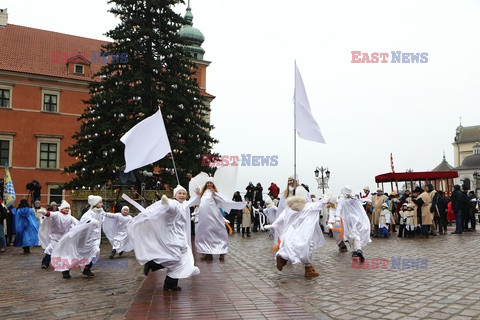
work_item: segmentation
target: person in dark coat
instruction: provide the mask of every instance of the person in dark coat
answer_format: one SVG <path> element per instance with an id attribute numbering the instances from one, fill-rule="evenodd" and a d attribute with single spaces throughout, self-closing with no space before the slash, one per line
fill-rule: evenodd
<path id="1" fill-rule="evenodd" d="M 28 202 L 26 199 L 22 199 L 19 204 L 17 208 L 14 212 L 15 226 L 15 237 L 14 246 L 23 248 L 25 254 L 29 254 L 31 246 L 38 246 L 38 231 L 39 227 L 38 222 L 36 218 L 34 210 L 30 207 Z"/>
<path id="2" fill-rule="evenodd" d="M 4 232 L 4 227 L 6 223 L 7 213 L 7 209 L 5 205 L 3 204 L 1 198 L 0 201 L 0 253 L 4 253 L 6 250 L 6 238 Z"/>
<path id="3" fill-rule="evenodd" d="M 457 184 L 453 186 L 453 190 L 452 194 L 450 198 L 452 209 L 455 215 L 456 227 L 455 231 L 451 233 L 454 234 L 462 234 L 462 211 L 464 207 L 465 199 L 465 195 L 460 189 L 460 185 Z"/>
<path id="4" fill-rule="evenodd" d="M 246 188 L 246 192 L 247 190 L 245 197 L 248 197 L 250 199 L 254 199 L 255 186 L 254 186 L 252 182 L 249 182 L 248 186 Z"/>
<path id="5" fill-rule="evenodd" d="M 448 201 L 445 197 L 443 191 L 438 190 L 437 193 L 438 195 L 436 205 L 439 215 L 439 232 L 441 235 L 447 233 L 447 224 L 448 226 L 447 217 L 447 207 Z"/>
<path id="6" fill-rule="evenodd" d="M 256 187 L 255 188 L 255 193 L 254 198 L 252 202 L 254 203 L 261 202 L 259 203 L 263 206 L 264 203 L 263 198 L 262 191 L 263 193 L 263 188 L 260 183 L 257 183 Z"/>
<path id="7" fill-rule="evenodd" d="M 235 228 L 233 223 L 230 224 L 233 230 L 234 229 L 236 229 L 236 233 L 240 233 L 241 229 L 242 219 L 242 210 L 231 209 L 230 213 L 233 217 L 235 221 Z M 237 202 L 241 202 L 243 201 L 239 191 L 236 191 L 233 196 L 232 200 Z"/>

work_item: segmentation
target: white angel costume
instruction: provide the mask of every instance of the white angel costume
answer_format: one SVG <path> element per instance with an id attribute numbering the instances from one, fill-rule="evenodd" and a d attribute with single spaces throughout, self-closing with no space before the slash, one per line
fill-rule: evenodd
<path id="1" fill-rule="evenodd" d="M 124 216 L 121 212 L 113 214 L 111 213 L 104 213 L 104 219 L 102 225 L 104 233 L 112 246 L 112 249 L 119 253 L 124 252 L 128 252 L 133 250 L 133 246 L 128 236 L 127 229 L 128 225 L 133 221 L 133 217 L 129 215 Z"/>
<path id="2" fill-rule="evenodd" d="M 145 265 L 151 261 L 167 269 L 167 277 L 178 279 L 191 277 L 199 273 L 199 269 L 194 264 L 194 260 L 191 247 L 188 241 L 188 233 L 190 222 L 190 212 L 189 208 L 197 204 L 199 199 L 194 195 L 189 201 L 185 201 L 181 203 L 175 200 L 170 200 L 165 197 L 160 201 L 155 203 L 148 207 L 133 219 L 133 222 L 128 225 L 127 229 L 128 235 L 132 242 L 137 260 L 141 265 Z"/>
<path id="3" fill-rule="evenodd" d="M 279 249 L 276 255 L 294 264 L 298 264 L 302 263 L 308 266 L 312 263 L 312 254 L 313 250 L 322 246 L 326 243 L 322 231 L 318 222 L 319 218 L 318 212 L 322 207 L 325 202 L 319 201 L 311 203 L 306 203 L 306 199 L 301 196 L 296 196 L 289 198 L 286 202 L 286 208 L 278 217 L 272 225 L 272 226 L 279 235 L 281 242 Z"/>
<path id="4" fill-rule="evenodd" d="M 51 255 L 53 250 L 61 238 L 76 225 L 78 224 L 78 220 L 71 215 L 70 206 L 64 199 L 58 209 L 69 212 L 65 213 L 59 211 L 53 212 L 47 211 L 45 215 L 40 218 L 41 222 L 38 235 L 39 237 L 39 243 L 45 251 L 45 256 L 42 262 L 42 268 L 46 268 L 50 265 Z"/>
<path id="5" fill-rule="evenodd" d="M 100 254 L 101 229 L 102 213 L 104 213 L 103 208 L 96 208 L 95 206 L 102 201 L 102 197 L 89 195 L 88 199 L 91 209 L 84 213 L 78 224 L 74 227 L 59 240 L 52 253 L 52 265 L 56 271 L 60 271 L 64 272 L 64 278 L 70 278 L 68 271 L 71 269 L 82 268 L 84 275 L 93 276 L 90 270 L 93 263 L 93 259 L 98 259 Z"/>
<path id="6" fill-rule="evenodd" d="M 344 225 L 344 240 L 349 242 L 350 245 L 353 246 L 355 251 L 352 256 L 355 257 L 360 257 L 363 262 L 362 247 L 371 242 L 370 235 L 370 222 L 366 213 L 360 200 L 351 196 L 351 189 L 348 185 L 342 189 L 342 193 L 338 201 L 337 210 L 337 214 L 342 218 Z"/>
<path id="7" fill-rule="evenodd" d="M 190 195 L 194 189 L 204 187 L 208 181 L 214 182 L 219 193 L 206 189 L 201 198 L 198 210 L 198 223 L 195 235 L 195 245 L 197 252 L 202 253 L 207 255 L 218 254 L 222 255 L 228 253 L 228 235 L 225 224 L 228 220 L 224 219 L 220 211 L 220 207 L 227 214 L 233 209 L 241 210 L 246 206 L 246 202 L 236 202 L 231 200 L 222 194 L 233 194 L 237 176 L 238 166 L 225 166 L 220 168 L 215 172 L 214 179 L 210 178 L 206 173 L 202 172 L 191 180 L 189 186 Z"/>
<path id="8" fill-rule="evenodd" d="M 278 209 L 270 197 L 268 197 L 265 202 L 266 208 L 263 209 L 263 212 L 267 218 L 268 222 L 270 225 L 274 223 L 277 218 L 278 213 L 279 213 Z M 274 246 L 278 246 L 278 233 L 274 231 L 276 230 L 274 229 L 270 229 L 270 234 L 274 239 Z"/>

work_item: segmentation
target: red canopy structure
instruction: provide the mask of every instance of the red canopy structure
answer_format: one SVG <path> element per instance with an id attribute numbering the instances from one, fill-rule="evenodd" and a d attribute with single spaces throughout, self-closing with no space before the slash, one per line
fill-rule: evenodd
<path id="1" fill-rule="evenodd" d="M 377 185 L 381 183 L 383 188 L 383 183 L 390 182 L 392 190 L 394 190 L 393 186 L 393 182 L 395 182 L 398 190 L 398 182 L 409 182 L 413 189 L 414 181 L 418 181 L 421 186 L 422 182 L 427 183 L 432 183 L 435 189 L 443 188 L 448 193 L 451 189 L 453 185 L 453 179 L 458 177 L 458 171 L 453 170 L 451 171 L 438 171 L 416 172 L 404 172 L 400 173 L 392 172 L 378 175 L 374 178 Z"/>

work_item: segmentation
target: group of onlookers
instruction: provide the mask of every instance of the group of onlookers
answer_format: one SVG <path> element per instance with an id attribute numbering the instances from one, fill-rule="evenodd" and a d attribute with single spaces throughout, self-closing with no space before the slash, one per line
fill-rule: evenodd
<path id="1" fill-rule="evenodd" d="M 399 194 L 392 192 L 386 195 L 381 188 L 371 195 L 368 187 L 364 187 L 364 194 L 360 196 L 367 214 L 371 222 L 372 237 L 389 237 L 391 232 L 396 232 L 396 226 L 399 226 L 398 237 L 413 237 L 417 235 L 422 238 L 446 234 L 448 225 L 455 219 L 456 227 L 452 234 L 460 234 L 464 232 L 474 231 L 476 227 L 476 215 L 478 211 L 478 200 L 473 191 L 469 191 L 466 186 L 454 185 L 450 195 L 441 190 L 435 190 L 432 184 L 427 183 L 422 187 L 417 186 L 412 191 L 406 190 Z"/>

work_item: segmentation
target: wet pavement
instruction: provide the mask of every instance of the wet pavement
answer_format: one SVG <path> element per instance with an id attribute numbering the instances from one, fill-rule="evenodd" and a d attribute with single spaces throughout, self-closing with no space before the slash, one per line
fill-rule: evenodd
<path id="1" fill-rule="evenodd" d="M 40 268 L 43 251 L 40 247 L 32 248 L 30 255 L 24 255 L 22 249 L 9 247 L 7 253 L 0 256 L 0 318 L 5 319 L 254 319 L 480 319 L 480 276 L 477 263 L 480 245 L 480 231 L 456 235 L 448 235 L 419 239 L 398 238 L 395 233 L 388 239 L 376 239 L 363 249 L 367 262 L 361 266 L 351 261 L 351 252 L 339 253 L 333 239 L 327 237 L 327 245 L 314 252 L 314 266 L 321 276 L 311 279 L 304 279 L 304 266 L 287 264 L 281 273 L 276 269 L 272 247 L 273 242 L 265 232 L 253 233 L 251 238 L 243 238 L 238 233 L 230 236 L 229 252 L 222 263 L 216 256 L 213 262 L 200 261 L 195 254 L 196 265 L 201 269 L 201 274 L 189 279 L 180 279 L 179 284 L 183 289 L 179 292 L 166 292 L 162 290 L 165 271 L 151 272 L 146 278 L 131 252 L 113 260 L 108 259 L 110 248 L 106 240 L 102 245 L 101 258 L 94 271 L 95 277 L 87 278 L 77 270 L 71 271 L 72 279 L 63 279 L 60 272 Z"/>

